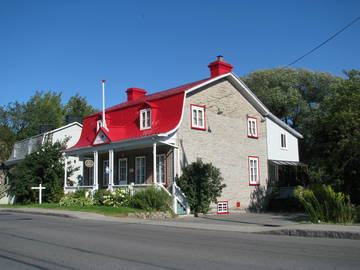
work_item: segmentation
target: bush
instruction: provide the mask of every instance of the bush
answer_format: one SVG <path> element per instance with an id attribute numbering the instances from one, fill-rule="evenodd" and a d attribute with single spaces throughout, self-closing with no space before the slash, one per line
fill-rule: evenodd
<path id="1" fill-rule="evenodd" d="M 112 193 L 108 190 L 104 189 L 98 189 L 100 190 L 96 190 L 93 197 L 94 203 L 94 204 L 99 205 L 104 205 L 103 201 L 105 200 L 104 197 L 106 196 L 110 196 L 111 194 Z"/>
<path id="2" fill-rule="evenodd" d="M 321 222 L 348 223 L 352 222 L 356 219 L 356 215 L 354 206 L 350 203 L 350 197 L 340 192 L 336 193 L 330 186 L 324 185 L 316 185 L 309 189 L 304 189 L 303 187 L 299 186 L 294 192 L 295 197 L 299 199 L 300 202 L 303 206 L 312 223 L 316 223 Z"/>
<path id="3" fill-rule="evenodd" d="M 94 201 L 89 197 L 85 197 L 85 192 L 83 196 L 81 191 L 69 194 L 68 194 L 64 196 L 60 199 L 59 205 L 67 207 L 72 206 L 82 207 L 83 206 L 90 206 L 94 205 Z"/>
<path id="4" fill-rule="evenodd" d="M 151 187 L 144 190 L 138 192 L 132 197 L 130 197 L 128 204 L 130 207 L 139 209 L 143 209 L 147 211 L 166 211 L 170 210 L 171 198 L 172 197 L 163 190 L 159 190 L 154 188 L 155 187 Z"/>
<path id="5" fill-rule="evenodd" d="M 185 194 L 187 198 L 189 204 L 195 216 L 199 213 L 204 213 L 208 212 L 211 202 L 216 203 L 218 198 L 221 194 L 223 189 L 226 185 L 222 183 L 223 179 L 221 176 L 220 170 L 212 165 L 211 163 L 204 163 L 200 160 L 192 163 L 185 168 L 181 177 L 177 179 L 177 184 Z"/>
<path id="6" fill-rule="evenodd" d="M 106 206 L 110 206 L 117 207 L 124 206 L 128 205 L 128 204 L 130 197 L 129 192 L 125 189 L 117 189 L 113 192 L 110 192 L 106 195 L 103 196 L 102 204 Z"/>

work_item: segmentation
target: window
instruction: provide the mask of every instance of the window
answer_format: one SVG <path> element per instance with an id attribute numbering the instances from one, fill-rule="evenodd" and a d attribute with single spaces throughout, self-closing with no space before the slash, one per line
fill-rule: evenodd
<path id="1" fill-rule="evenodd" d="M 127 183 L 127 175 L 128 167 L 127 158 L 121 158 L 119 159 L 118 160 L 118 177 L 119 185 L 126 185 Z"/>
<path id="2" fill-rule="evenodd" d="M 191 128 L 196 129 L 205 130 L 205 107 L 196 105 L 191 105 Z"/>
<path id="3" fill-rule="evenodd" d="M 144 184 L 146 179 L 146 159 L 143 155 L 142 157 L 136 157 L 135 160 L 135 183 L 138 184 Z"/>
<path id="4" fill-rule="evenodd" d="M 227 214 L 229 213 L 228 208 L 228 201 L 220 201 L 219 203 L 218 201 L 217 208 L 217 213 L 220 214 Z"/>
<path id="5" fill-rule="evenodd" d="M 248 157 L 249 167 L 249 185 L 260 185 L 259 167 L 259 158 L 257 157 Z"/>
<path id="6" fill-rule="evenodd" d="M 97 120 L 97 131 L 101 128 L 99 127 L 103 127 L 103 124 L 102 120 Z"/>
<path id="7" fill-rule="evenodd" d="M 151 128 L 151 108 L 146 108 L 148 109 L 142 109 L 140 112 L 140 130 L 149 129 Z"/>
<path id="8" fill-rule="evenodd" d="M 156 160 L 156 178 L 157 176 L 156 182 L 160 184 L 166 184 L 165 164 L 165 155 L 163 154 L 159 154 L 161 155 L 157 155 Z"/>
<path id="9" fill-rule="evenodd" d="M 287 141 L 286 134 L 282 133 L 281 136 L 281 149 L 287 149 Z"/>
<path id="10" fill-rule="evenodd" d="M 248 137 L 253 138 L 258 138 L 257 127 L 257 119 L 254 117 L 248 117 L 247 123 L 248 127 Z"/>

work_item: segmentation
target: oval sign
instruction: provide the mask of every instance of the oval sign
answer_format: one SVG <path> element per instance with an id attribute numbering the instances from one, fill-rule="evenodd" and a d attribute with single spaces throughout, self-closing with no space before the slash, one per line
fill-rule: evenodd
<path id="1" fill-rule="evenodd" d="M 89 168 L 93 167 L 94 163 L 94 161 L 92 160 L 85 160 L 85 166 Z"/>

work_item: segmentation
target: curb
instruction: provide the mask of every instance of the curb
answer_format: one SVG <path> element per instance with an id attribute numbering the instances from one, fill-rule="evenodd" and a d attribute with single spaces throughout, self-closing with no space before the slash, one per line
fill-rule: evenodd
<path id="1" fill-rule="evenodd" d="M 360 240 L 360 233 L 349 232 L 343 231 L 331 231 L 325 230 L 327 231 L 315 230 L 293 229 L 280 229 L 278 230 L 267 231 L 259 232 L 256 233 L 263 234 L 279 235 L 296 236 L 302 237 L 323 238 L 344 239 L 359 240 Z"/>

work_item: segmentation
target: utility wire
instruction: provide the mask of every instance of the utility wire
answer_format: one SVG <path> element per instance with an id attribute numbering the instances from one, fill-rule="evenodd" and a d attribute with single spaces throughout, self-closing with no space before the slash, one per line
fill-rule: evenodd
<path id="1" fill-rule="evenodd" d="M 360 16 L 359 16 L 344 27 L 340 30 L 334 34 L 329 38 L 311 50 L 302 56 L 298 58 L 289 64 L 284 67 L 288 67 L 294 64 L 302 59 L 313 52 L 321 47 L 341 33 L 352 25 L 359 20 L 360 20 Z"/>

